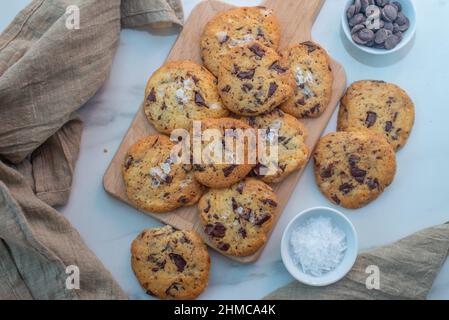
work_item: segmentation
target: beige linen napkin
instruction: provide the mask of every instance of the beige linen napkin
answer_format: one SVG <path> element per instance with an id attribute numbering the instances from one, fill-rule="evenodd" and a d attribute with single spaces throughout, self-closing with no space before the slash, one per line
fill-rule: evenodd
<path id="1" fill-rule="evenodd" d="M 63 216 L 50 206 L 65 205 L 69 196 L 74 168 L 78 155 L 83 124 L 75 112 L 90 99 L 107 79 L 119 41 L 121 23 L 125 27 L 139 27 L 177 25 L 182 23 L 182 9 L 179 0 L 34 0 L 16 16 L 14 20 L 0 36 L 0 299 L 125 299 L 125 295 L 102 264 L 86 246 L 76 231 Z M 80 268 L 80 290 L 70 290 L 66 288 L 66 267 L 73 265 Z M 80 29 L 66 28 L 67 21 L 73 11 L 65 12 L 70 5 L 79 8 Z"/>
<path id="2" fill-rule="evenodd" d="M 304 285 L 296 281 L 271 293 L 264 299 L 304 300 L 319 299 L 377 299 L 381 300 L 426 299 L 434 281 L 449 253 L 449 224 L 443 224 L 416 233 L 394 243 L 359 255 L 353 268 L 344 279 L 327 287 L 312 287 Z M 377 267 L 379 272 L 378 283 L 374 277 L 377 273 Z"/>

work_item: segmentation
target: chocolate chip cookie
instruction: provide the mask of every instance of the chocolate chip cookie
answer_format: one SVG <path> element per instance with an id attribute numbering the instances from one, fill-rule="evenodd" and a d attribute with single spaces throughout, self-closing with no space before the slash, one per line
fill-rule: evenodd
<path id="1" fill-rule="evenodd" d="M 280 41 L 280 27 L 278 22 L 271 10 L 264 7 L 240 7 L 217 14 L 214 18 L 207 23 L 202 35 L 200 44 L 202 58 L 205 65 L 213 74 L 218 75 L 219 66 L 223 56 L 227 54 L 231 49 L 239 45 L 247 43 L 256 40 L 269 47 L 277 49 Z"/>
<path id="2" fill-rule="evenodd" d="M 140 284 L 146 291 L 150 295 L 158 297 L 162 299 L 194 299 L 207 287 L 210 267 L 210 258 L 206 247 L 203 241 L 198 234 L 193 231 L 177 231 L 170 226 L 164 226 L 166 227 L 143 230 L 138 237 L 133 241 L 131 248 L 131 262 L 132 268 Z"/>
<path id="3" fill-rule="evenodd" d="M 203 67 L 191 61 L 174 61 L 168 62 L 155 72 L 148 81 L 145 92 L 144 112 L 149 121 L 161 133 L 169 134 L 175 129 L 181 128 L 189 130 L 192 120 L 199 120 L 209 118 L 225 117 L 229 113 L 223 106 L 217 90 L 217 80 L 210 72 Z"/>
<path id="4" fill-rule="evenodd" d="M 309 41 L 286 48 L 281 53 L 282 58 L 281 60 L 283 64 L 288 66 L 295 78 L 296 84 L 294 95 L 281 105 L 281 109 L 287 113 L 299 118 L 312 117 L 317 117 L 321 115 L 327 107 L 330 101 L 332 93 L 333 75 L 330 65 L 330 59 L 326 51 L 315 43 Z"/>
<path id="5" fill-rule="evenodd" d="M 295 85 L 295 83 L 292 73 L 288 71 L 288 66 L 281 61 L 279 56 L 276 51 L 258 42 L 252 42 L 233 48 L 227 55 L 222 58 L 219 70 L 218 81 L 219 93 L 226 108 L 237 114 L 251 116 L 262 114 L 270 111 L 281 104 L 292 96 Z"/>
<path id="6" fill-rule="evenodd" d="M 246 177 L 251 170 L 257 163 L 257 132 L 244 122 L 233 118 L 221 118 L 219 119 L 208 119 L 201 122 L 201 129 L 197 132 L 202 134 L 201 144 L 202 155 L 200 159 L 194 158 L 193 168 L 195 177 L 197 181 L 206 186 L 213 188 L 224 188 L 230 186 Z M 253 138 L 245 138 L 245 133 L 253 134 Z M 197 138 L 195 132 L 191 134 L 193 140 Z M 193 141 L 191 145 L 195 148 L 196 141 Z M 236 152 L 241 152 L 240 155 Z"/>
<path id="7" fill-rule="evenodd" d="M 331 201 L 346 208 L 356 209 L 366 205 L 378 197 L 393 181 L 396 169 L 395 153 L 391 145 L 378 133 L 364 130 L 360 131 L 331 133 L 320 139 L 314 154 L 314 170 L 317 183 L 323 194 Z"/>
<path id="8" fill-rule="evenodd" d="M 270 113 L 255 117 L 246 117 L 248 123 L 253 127 L 262 130 L 259 136 L 258 145 L 260 149 L 263 144 L 265 152 L 259 154 L 258 163 L 253 170 L 254 174 L 266 183 L 277 183 L 281 181 L 293 172 L 302 169 L 307 162 L 309 154 L 309 149 L 305 141 L 307 135 L 307 131 L 304 125 L 294 117 L 279 110 L 280 109 L 276 109 Z M 277 153 L 273 156 L 270 151 L 275 146 L 277 146 Z"/>
<path id="9" fill-rule="evenodd" d="M 346 131 L 353 129 L 369 129 L 383 134 L 396 151 L 406 144 L 414 123 L 414 105 L 407 93 L 396 85 L 380 81 L 375 81 L 365 80 L 355 82 L 350 86 L 342 99 L 338 117 L 338 130 Z"/>
<path id="10" fill-rule="evenodd" d="M 214 247 L 225 254 L 235 256 L 247 256 L 253 254 L 264 245 L 267 239 L 267 235 L 272 228 L 277 212 L 277 199 L 275 194 L 271 188 L 262 181 L 253 178 L 249 178 L 238 183 L 227 189 L 211 190 L 201 198 L 198 207 L 200 218 L 204 231 L 209 238 Z"/>
<path id="11" fill-rule="evenodd" d="M 195 180 L 191 165 L 179 163 L 176 156 L 172 151 L 175 144 L 167 137 L 163 135 L 151 135 L 135 143 L 129 150 L 125 158 L 122 170 L 127 194 L 129 200 L 140 209 L 152 212 L 167 212 L 183 206 L 188 206 L 197 202 L 202 193 L 203 189 L 201 185 Z"/>

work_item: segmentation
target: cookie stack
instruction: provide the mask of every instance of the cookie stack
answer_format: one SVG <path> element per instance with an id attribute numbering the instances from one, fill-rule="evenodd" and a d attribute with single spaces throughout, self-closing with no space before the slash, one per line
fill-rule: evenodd
<path id="1" fill-rule="evenodd" d="M 367 80 L 355 82 L 351 85 L 342 99 L 338 117 L 338 132 L 330 134 L 320 139 L 314 154 L 314 164 L 316 181 L 323 194 L 334 203 L 350 209 L 363 207 L 378 197 L 393 181 L 396 170 L 396 161 L 395 152 L 405 145 L 413 126 L 414 120 L 414 106 L 412 101 L 405 91 L 395 85 L 380 81 L 372 81 Z"/>
<path id="2" fill-rule="evenodd" d="M 264 245 L 277 215 L 278 198 L 269 184 L 279 183 L 291 173 L 304 167 L 309 157 L 309 150 L 306 144 L 307 130 L 298 118 L 319 117 L 329 104 L 333 80 L 329 57 L 323 48 L 309 41 L 279 50 L 280 26 L 272 11 L 264 7 L 242 7 L 220 13 L 206 25 L 200 43 L 204 67 L 191 61 L 169 61 L 152 75 L 146 86 L 144 111 L 148 120 L 160 134 L 152 135 L 139 141 L 129 149 L 123 165 L 123 174 L 128 198 L 136 206 L 146 211 L 162 213 L 197 203 L 202 230 L 210 245 L 225 254 L 235 256 L 250 256 Z M 209 266 L 209 257 L 202 241 L 193 231 L 177 231 L 167 227 L 144 231 L 132 244 L 132 265 L 140 283 L 149 293 L 162 298 L 193 298 L 203 290 L 207 281 Z M 201 132 L 212 128 L 223 134 L 227 130 L 256 129 L 267 134 L 257 138 L 255 146 L 248 142 L 244 143 L 245 163 L 192 162 L 188 164 L 181 164 L 175 161 L 171 152 L 178 142 L 169 137 L 177 129 L 187 130 L 195 135 L 193 127 L 197 121 L 201 121 Z M 270 132 L 274 128 L 277 133 L 277 162 L 264 163 L 258 155 L 254 163 L 249 160 L 249 151 L 262 142 L 271 144 Z M 205 151 L 208 146 L 205 140 L 200 140 L 200 151 Z"/>

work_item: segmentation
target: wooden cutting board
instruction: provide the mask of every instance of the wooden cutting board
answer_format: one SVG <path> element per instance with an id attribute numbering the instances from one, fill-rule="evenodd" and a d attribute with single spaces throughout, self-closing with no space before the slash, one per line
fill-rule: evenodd
<path id="1" fill-rule="evenodd" d="M 281 24 L 282 35 L 280 48 L 304 41 L 311 40 L 311 28 L 325 0 L 266 0 L 263 5 L 273 10 Z M 216 1 L 204 1 L 195 7 L 188 18 L 182 31 L 166 60 L 183 60 L 188 59 L 201 63 L 200 52 L 200 37 L 205 24 L 218 12 L 232 8 L 231 5 Z M 143 137 L 157 132 L 149 123 L 144 114 L 142 104 L 104 176 L 104 189 L 113 196 L 131 205 L 126 196 L 124 184 L 121 172 L 121 168 L 126 152 L 131 145 Z M 346 77 L 343 67 L 333 60 L 331 66 L 334 73 L 333 95 L 330 104 L 324 113 L 318 119 L 307 119 L 303 120 L 309 132 L 307 143 L 311 150 L 313 150 L 344 92 L 346 85 Z M 197 213 L 197 206 L 182 208 L 169 213 L 157 214 L 145 212 L 155 218 L 178 229 L 195 229 L 208 242 L 207 238 L 202 231 Z M 302 171 L 294 173 L 281 183 L 273 187 L 278 196 L 279 204 L 277 218 L 281 214 L 301 176 Z M 262 252 L 263 247 L 256 254 L 246 257 L 229 257 L 233 259 L 245 263 L 256 261 Z"/>

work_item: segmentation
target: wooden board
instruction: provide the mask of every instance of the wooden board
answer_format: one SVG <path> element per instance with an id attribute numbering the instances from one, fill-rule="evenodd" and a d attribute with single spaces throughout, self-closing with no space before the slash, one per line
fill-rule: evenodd
<path id="1" fill-rule="evenodd" d="M 311 28 L 325 0 L 267 0 L 263 4 L 274 11 L 281 24 L 282 30 L 281 48 L 296 43 L 311 40 Z M 167 60 L 181 60 L 188 59 L 201 63 L 199 42 L 202 31 L 206 23 L 217 13 L 228 9 L 233 6 L 217 1 L 204 1 L 194 8 L 170 53 Z M 141 106 L 104 176 L 104 187 L 106 191 L 115 197 L 129 204 L 125 191 L 123 179 L 121 173 L 121 168 L 126 152 L 131 145 L 143 137 L 156 132 L 154 128 L 148 123 Z M 330 104 L 324 113 L 318 119 L 307 119 L 303 120 L 309 132 L 307 143 L 311 150 L 313 150 L 336 107 L 346 87 L 346 75 L 341 65 L 332 60 L 331 66 L 334 73 L 333 95 Z M 196 206 L 181 208 L 170 213 L 158 214 L 146 213 L 157 219 L 178 229 L 195 229 L 208 242 L 207 238 L 204 234 L 200 225 Z M 278 196 L 279 204 L 277 217 L 280 216 L 303 171 L 294 173 L 281 183 L 273 187 Z M 246 257 L 229 257 L 233 259 L 245 263 L 256 261 L 263 249 L 262 247 L 256 254 Z"/>

